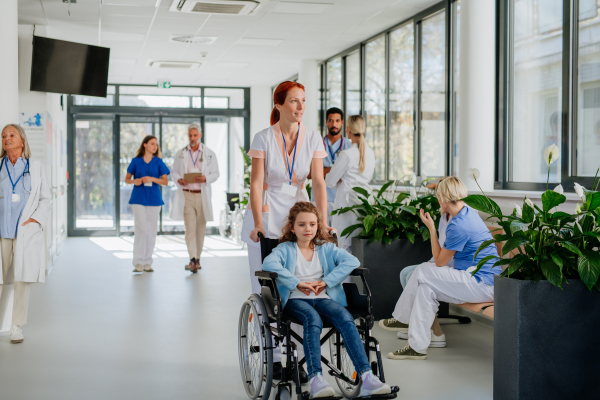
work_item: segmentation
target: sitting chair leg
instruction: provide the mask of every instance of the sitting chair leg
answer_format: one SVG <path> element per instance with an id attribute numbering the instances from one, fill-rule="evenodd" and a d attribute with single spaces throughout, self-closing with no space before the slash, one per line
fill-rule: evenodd
<path id="1" fill-rule="evenodd" d="M 468 317 L 456 315 L 451 315 L 449 309 L 449 304 L 445 302 L 440 302 L 439 304 L 438 315 L 437 314 L 438 319 L 442 318 L 451 319 L 457 319 L 459 323 L 463 324 L 470 323 L 471 319 Z"/>

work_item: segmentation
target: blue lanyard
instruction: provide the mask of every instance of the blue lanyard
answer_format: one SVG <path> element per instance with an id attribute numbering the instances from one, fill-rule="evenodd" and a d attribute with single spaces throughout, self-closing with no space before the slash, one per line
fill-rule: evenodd
<path id="1" fill-rule="evenodd" d="M 324 138 L 323 141 L 327 146 L 329 154 L 330 154 L 332 161 L 335 161 L 337 154 L 341 149 L 341 148 L 343 145 L 343 136 L 341 139 L 341 142 L 336 152 L 332 153 L 330 144 L 326 144 L 325 142 L 327 138 Z"/>
<path id="2" fill-rule="evenodd" d="M 295 145 L 294 148 L 294 153 L 292 165 L 290 170 L 288 153 L 287 152 L 287 145 L 284 136 L 282 132 L 282 136 L 284 143 L 284 152 L 287 164 L 287 168 L 290 178 L 290 185 L 291 185 L 295 160 L 297 145 L 299 134 L 300 124 L 298 124 L 298 132 Z"/>
<path id="3" fill-rule="evenodd" d="M 19 177 L 16 182 L 13 183 L 9 168 L 7 165 L 7 173 L 13 188 L 13 193 L 15 193 L 15 188 L 18 183 L 23 175 L 27 172 L 29 164 L 29 160 L 27 160 L 27 162 L 22 174 Z M 7 157 L 5 157 L 4 161 L 6 161 Z"/>
<path id="4" fill-rule="evenodd" d="M 195 161 L 193 155 L 193 150 L 192 152 L 190 148 L 190 156 L 192 160 L 194 167 L 196 166 L 196 161 L 197 163 L 198 159 L 201 155 L 201 151 L 198 152 L 198 156 L 197 156 Z"/>

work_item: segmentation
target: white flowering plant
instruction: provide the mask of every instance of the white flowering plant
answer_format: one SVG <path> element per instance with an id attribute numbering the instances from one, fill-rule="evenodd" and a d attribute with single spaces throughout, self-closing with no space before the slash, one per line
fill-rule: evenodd
<path id="1" fill-rule="evenodd" d="M 496 259 L 495 266 L 506 266 L 501 275 L 517 279 L 538 281 L 545 280 L 560 288 L 569 279 L 580 279 L 591 290 L 595 287 L 600 290 L 600 255 L 598 251 L 600 234 L 598 219 L 600 215 L 600 192 L 598 192 L 597 173 L 592 189 L 588 190 L 575 183 L 575 190 L 584 203 L 580 207 L 578 203 L 574 214 L 557 211 L 557 207 L 565 202 L 562 185 L 558 185 L 553 191 L 548 188 L 541 196 L 541 204 L 537 204 L 527 197 L 521 206 L 517 204 L 511 215 L 503 215 L 499 206 L 482 191 L 482 195 L 471 195 L 463 199 L 466 204 L 495 218 L 500 227 L 490 240 L 483 242 L 476 254 L 493 243 L 503 243 L 502 258 L 494 256 L 487 256 L 478 263 L 473 275 L 488 261 Z M 559 158 L 559 148 L 555 145 L 551 145 L 544 152 L 544 157 L 548 167 Z M 471 176 L 478 184 L 476 176 Z"/>
<path id="2" fill-rule="evenodd" d="M 358 229 L 362 229 L 357 237 L 388 244 L 397 239 L 407 239 L 414 243 L 416 238 L 420 237 L 425 241 L 431 238 L 429 231 L 422 222 L 418 214 L 421 208 L 430 213 L 437 227 L 440 219 L 440 206 L 436 196 L 427 193 L 421 194 L 422 189 L 426 188 L 426 183 L 434 178 L 424 178 L 417 190 L 416 184 L 417 178 L 414 173 L 405 176 L 398 181 L 389 181 L 373 194 L 360 187 L 352 188 L 361 203 L 354 205 L 334 210 L 331 215 L 339 215 L 349 212 L 354 212 L 359 222 L 348 227 L 341 232 L 341 236 L 348 236 Z M 407 192 L 396 193 L 397 185 L 400 181 L 406 183 Z"/>

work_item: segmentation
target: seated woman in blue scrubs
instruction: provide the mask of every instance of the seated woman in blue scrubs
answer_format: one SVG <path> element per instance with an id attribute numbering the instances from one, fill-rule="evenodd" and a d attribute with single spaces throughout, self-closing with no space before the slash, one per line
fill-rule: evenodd
<path id="1" fill-rule="evenodd" d="M 133 272 L 153 272 L 152 265 L 152 255 L 156 239 L 160 209 L 164 203 L 162 197 L 159 185 L 168 185 L 168 178 L 169 170 L 162 160 L 159 146 L 156 137 L 149 135 L 144 138 L 135 158 L 131 162 L 128 168 L 125 183 L 134 184 L 134 186 L 129 203 L 133 208 L 135 228 L 133 265 L 135 266 Z"/>

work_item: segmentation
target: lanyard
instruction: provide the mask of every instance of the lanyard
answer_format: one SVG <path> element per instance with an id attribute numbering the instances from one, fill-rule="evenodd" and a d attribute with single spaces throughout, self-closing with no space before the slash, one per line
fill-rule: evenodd
<path id="1" fill-rule="evenodd" d="M 300 124 L 298 124 L 298 132 L 295 145 L 294 148 L 294 153 L 292 165 L 290 170 L 288 153 L 287 152 L 287 145 L 284 136 L 282 132 L 282 136 L 284 143 L 284 152 L 287 164 L 287 168 L 290 178 L 290 185 L 291 185 L 295 160 L 297 145 L 299 134 Z"/>
<path id="2" fill-rule="evenodd" d="M 329 153 L 333 162 L 335 161 L 335 158 L 341 149 L 343 145 L 343 141 L 344 139 L 342 136 L 341 141 L 341 142 L 336 152 L 332 153 L 330 144 L 326 144 L 326 139 L 328 138 L 324 138 L 323 141 L 324 145 L 327 146 L 328 150 Z"/>
<path id="3" fill-rule="evenodd" d="M 199 151 L 198 155 L 194 161 L 193 152 L 190 148 L 190 156 L 192 160 L 194 167 L 196 166 L 196 162 L 197 162 L 199 157 L 202 160 L 201 156 L 202 152 L 203 151 Z"/>
<path id="4" fill-rule="evenodd" d="M 29 160 L 27 160 L 27 162 L 22 174 L 19 177 L 16 182 L 13 183 L 9 168 L 7 165 L 7 173 L 13 188 L 13 193 L 15 193 L 15 188 L 18 183 L 28 169 L 29 164 Z M 6 160 L 7 156 L 4 160 L 5 162 Z"/>

